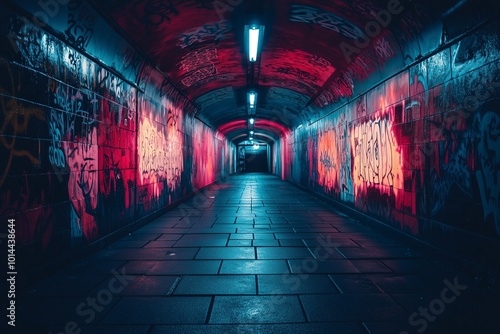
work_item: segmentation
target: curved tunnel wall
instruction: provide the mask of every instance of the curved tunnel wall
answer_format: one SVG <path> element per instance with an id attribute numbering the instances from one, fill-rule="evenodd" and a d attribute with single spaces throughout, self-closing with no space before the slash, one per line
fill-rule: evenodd
<path id="1" fill-rule="evenodd" d="M 66 255 L 163 209 L 218 179 L 223 171 L 229 171 L 231 144 L 220 134 L 215 135 L 211 128 L 193 117 L 190 102 L 177 91 L 162 74 L 144 62 L 139 55 L 120 38 L 84 3 L 77 2 L 58 7 L 47 24 L 25 19 L 23 9 L 2 9 L 0 68 L 0 153 L 2 161 L 0 175 L 0 221 L 14 218 L 16 223 L 17 252 L 20 266 L 28 268 L 38 267 L 51 260 Z M 90 21 L 95 29 L 85 29 Z M 58 21 L 66 16 L 65 25 Z"/>
<path id="2" fill-rule="evenodd" d="M 498 21 L 495 21 L 394 76 L 339 107 L 330 109 L 329 115 L 290 133 L 281 143 L 289 155 L 282 177 L 317 193 L 339 201 L 404 232 L 442 248 L 455 251 L 467 258 L 495 258 L 499 249 L 500 233 L 500 165 L 499 161 L 500 105 L 500 50 Z"/>

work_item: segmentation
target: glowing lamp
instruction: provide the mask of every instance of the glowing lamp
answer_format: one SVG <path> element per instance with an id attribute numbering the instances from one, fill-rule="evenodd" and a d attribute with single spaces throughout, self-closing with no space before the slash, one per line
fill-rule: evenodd
<path id="1" fill-rule="evenodd" d="M 264 30 L 264 26 L 260 25 L 246 25 L 245 28 L 245 34 L 247 46 L 248 58 L 250 62 L 256 62 L 261 48 L 262 41 Z"/>
<path id="2" fill-rule="evenodd" d="M 255 27 L 253 27 L 249 29 L 249 61 L 251 62 L 255 62 L 257 58 L 257 55 L 259 43 L 259 39 L 260 29 Z"/>
<path id="3" fill-rule="evenodd" d="M 248 93 L 248 98 L 249 106 L 251 109 L 255 108 L 257 94 L 255 92 L 252 92 Z"/>

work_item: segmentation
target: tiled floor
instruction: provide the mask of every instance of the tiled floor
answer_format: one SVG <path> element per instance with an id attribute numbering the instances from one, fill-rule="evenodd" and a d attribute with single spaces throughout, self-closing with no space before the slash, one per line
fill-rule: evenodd
<path id="1" fill-rule="evenodd" d="M 141 334 L 182 333 L 418 333 L 498 333 L 500 312 L 499 294 L 495 286 L 459 270 L 455 262 L 445 260 L 443 256 L 353 219 L 295 187 L 271 175 L 249 174 L 233 176 L 206 189 L 190 200 L 161 217 L 84 260 L 78 262 L 25 289 L 18 301 L 18 333 L 136 333 Z"/>

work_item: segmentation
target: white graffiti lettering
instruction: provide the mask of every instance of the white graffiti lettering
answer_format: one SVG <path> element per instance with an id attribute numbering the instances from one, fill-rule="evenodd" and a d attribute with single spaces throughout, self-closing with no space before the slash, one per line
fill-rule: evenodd
<path id="1" fill-rule="evenodd" d="M 354 125 L 351 133 L 353 144 L 352 146 L 354 154 L 354 166 L 353 177 L 363 182 L 367 182 L 368 184 L 393 186 L 395 176 L 393 173 L 393 147 L 396 146 L 392 138 L 390 129 L 391 125 L 387 115 L 383 118 L 379 118 L 363 123 Z"/>
<path id="2" fill-rule="evenodd" d="M 182 134 L 174 125 L 170 124 L 173 128 L 168 129 L 167 125 L 156 123 L 148 118 L 144 118 L 140 123 L 140 130 L 138 142 L 140 178 L 143 185 L 147 179 L 150 182 L 156 182 L 167 179 L 169 188 L 173 191 L 180 183 L 180 179 L 183 168 L 183 155 Z M 172 110 L 171 114 L 175 114 Z"/>
<path id="3" fill-rule="evenodd" d="M 385 39 L 386 38 L 381 38 L 375 42 L 374 45 L 375 50 L 378 56 L 383 60 L 391 58 L 394 54 L 394 52 L 390 45 Z"/>
<path id="4" fill-rule="evenodd" d="M 214 64 L 212 63 L 218 59 L 217 49 L 213 48 L 211 49 L 207 49 L 199 51 L 195 51 L 186 55 L 182 59 L 182 61 L 178 64 L 181 71 L 190 72 L 200 69 L 202 67 L 206 67 Z"/>
<path id="5" fill-rule="evenodd" d="M 166 129 L 165 125 L 158 124 L 154 125 L 149 119 L 145 118 L 141 125 L 138 145 L 140 154 L 140 162 L 139 166 L 143 178 L 148 178 L 154 175 L 160 178 L 165 177 L 165 167 L 168 163 L 168 149 L 167 151 L 168 145 L 166 135 Z"/>
<path id="6" fill-rule="evenodd" d="M 181 81 L 184 86 L 189 87 L 196 83 L 199 83 L 201 79 L 202 80 L 207 78 L 218 74 L 218 70 L 214 64 L 211 65 L 203 68 L 202 68 L 194 72 L 187 77 L 185 78 Z"/>

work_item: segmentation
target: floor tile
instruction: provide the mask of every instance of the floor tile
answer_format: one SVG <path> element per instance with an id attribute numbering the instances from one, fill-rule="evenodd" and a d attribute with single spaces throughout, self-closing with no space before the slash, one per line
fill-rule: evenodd
<path id="1" fill-rule="evenodd" d="M 162 248 L 171 247 L 177 242 L 173 240 L 153 240 L 155 241 L 150 241 L 143 247 L 146 248 Z"/>
<path id="2" fill-rule="evenodd" d="M 128 283 L 124 290 L 119 294 L 130 296 L 166 296 L 170 291 L 178 280 L 178 276 L 138 276 L 132 281 Z"/>
<path id="3" fill-rule="evenodd" d="M 140 248 L 149 243 L 151 241 L 147 240 L 121 240 L 111 244 L 109 247 L 112 248 Z"/>
<path id="4" fill-rule="evenodd" d="M 249 247 L 253 246 L 252 240 L 250 239 L 238 239 L 234 240 L 230 240 L 227 242 L 227 246 L 236 246 L 245 247 Z"/>
<path id="5" fill-rule="evenodd" d="M 304 260 L 289 260 L 290 268 L 291 266 L 292 273 L 326 274 L 343 273 L 361 273 L 350 261 L 346 260 L 331 260 L 319 261 L 313 258 L 308 258 Z"/>
<path id="6" fill-rule="evenodd" d="M 217 274 L 221 263 L 221 261 L 217 260 L 184 260 L 186 261 L 181 260 L 177 261 L 159 261 L 149 270 L 148 274 L 153 275 L 182 275 L 205 274 Z"/>
<path id="7" fill-rule="evenodd" d="M 125 263 L 121 269 L 122 270 L 128 275 L 138 275 L 147 274 L 151 268 L 156 265 L 159 261 L 127 261 L 129 262 Z"/>
<path id="8" fill-rule="evenodd" d="M 164 233 L 159 237 L 155 240 L 176 240 L 180 239 L 183 235 L 183 234 Z"/>
<path id="9" fill-rule="evenodd" d="M 274 239 L 254 239 L 252 243 L 253 246 L 255 247 L 260 246 L 258 247 L 263 247 L 280 246 L 279 243 L 279 241 Z"/>
<path id="10" fill-rule="evenodd" d="M 178 324 L 182 323 L 191 324 L 200 324 L 205 322 L 211 299 L 210 297 L 180 297 L 168 296 L 166 297 L 123 297 L 103 319 L 100 323 L 105 324 Z"/>
<path id="11" fill-rule="evenodd" d="M 203 238 L 197 237 L 193 237 L 193 235 L 185 235 L 175 243 L 175 247 L 196 247 L 219 246 L 225 246 L 227 242 L 228 236 L 226 235 L 214 234 L 210 234 L 212 235 L 207 235 Z"/>
<path id="12" fill-rule="evenodd" d="M 378 258 L 382 259 L 405 258 L 409 258 L 420 257 L 419 253 L 409 248 L 405 247 L 361 247 L 357 248 L 353 247 L 339 247 L 338 249 L 340 253 L 344 255 L 345 258 L 350 259 L 355 259 Z"/>
<path id="13" fill-rule="evenodd" d="M 305 247 L 256 247 L 257 251 L 257 259 L 299 259 L 311 257 L 313 256 L 311 252 Z"/>
<path id="14" fill-rule="evenodd" d="M 255 252 L 254 247 L 208 247 L 204 248 L 201 248 L 199 252 L 196 256 L 196 259 L 255 259 Z"/>
<path id="15" fill-rule="evenodd" d="M 351 260 L 351 262 L 360 272 L 365 273 L 391 273 L 392 271 L 380 261 L 376 260 Z"/>
<path id="16" fill-rule="evenodd" d="M 175 295 L 223 295 L 230 294 L 234 295 L 238 294 L 242 295 L 249 294 L 256 294 L 256 281 L 254 275 L 220 275 L 210 276 L 186 276 L 181 279 L 174 292 Z"/>
<path id="17" fill-rule="evenodd" d="M 349 322 L 356 321 L 404 321 L 410 315 L 400 307 L 390 296 L 383 294 L 332 294 L 327 297 L 315 295 L 304 295 L 300 297 L 309 321 L 344 321 Z"/>
<path id="18" fill-rule="evenodd" d="M 210 318 L 208 323 L 215 324 L 229 324 L 234 323 L 238 324 L 259 323 L 285 323 L 306 322 L 297 296 L 216 296 Z"/>
<path id="19" fill-rule="evenodd" d="M 163 258 L 166 252 L 163 248 L 154 248 L 144 249 L 146 248 L 138 249 L 111 249 L 103 250 L 92 257 L 98 260 L 159 260 Z"/>
<path id="20" fill-rule="evenodd" d="M 221 267 L 220 274 L 278 274 L 289 273 L 287 262 L 284 260 L 224 260 Z"/>
<path id="21" fill-rule="evenodd" d="M 338 290 L 327 275 L 308 275 L 307 277 L 296 274 L 286 274 L 284 275 L 258 275 L 258 284 L 259 294 L 309 294 L 338 293 Z"/>
<path id="22" fill-rule="evenodd" d="M 368 276 L 362 275 L 357 274 L 355 275 L 330 275 L 337 288 L 344 294 L 365 294 L 382 293 L 382 291 Z"/>
<path id="23" fill-rule="evenodd" d="M 163 248 L 165 254 L 162 260 L 186 260 L 193 259 L 196 255 L 199 252 L 200 248 L 195 248 L 174 247 L 170 248 L 167 248 L 169 249 Z"/>

